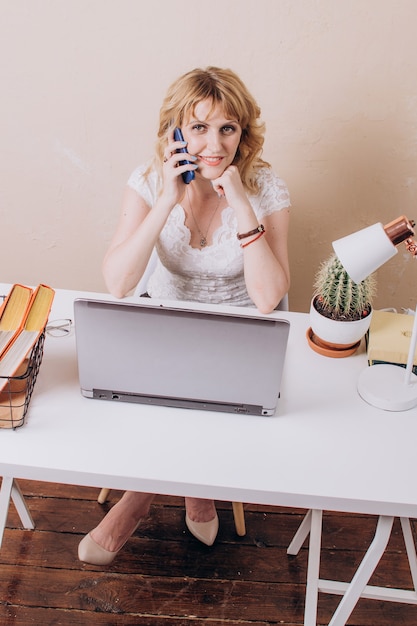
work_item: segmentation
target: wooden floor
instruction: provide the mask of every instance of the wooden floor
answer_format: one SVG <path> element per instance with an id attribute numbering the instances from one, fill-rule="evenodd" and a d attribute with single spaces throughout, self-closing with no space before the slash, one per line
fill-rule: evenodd
<path id="1" fill-rule="evenodd" d="M 246 505 L 247 536 L 239 539 L 235 534 L 230 503 L 217 503 L 221 526 L 216 544 L 210 549 L 196 541 L 184 527 L 183 499 L 161 497 L 156 500 L 149 517 L 141 525 L 110 567 L 102 568 L 81 564 L 77 558 L 77 544 L 84 534 L 94 527 L 120 494 L 111 491 L 109 503 L 102 506 L 97 503 L 97 489 L 21 481 L 20 486 L 26 496 L 36 524 L 36 531 L 23 531 L 12 505 L 0 555 L 0 625 L 5 626 L 221 626 L 299 625 L 303 623 L 307 554 L 305 546 L 297 557 L 287 557 L 286 549 L 303 517 L 304 511 Z M 327 513 L 324 522 L 321 577 L 349 580 L 373 536 L 376 519 Z M 417 606 L 361 599 L 347 624 L 358 626 L 417 626 Z M 375 584 L 411 588 L 412 584 L 398 521 L 387 551 L 371 582 Z M 318 624 L 327 624 L 339 600 L 336 596 L 319 594 Z"/>

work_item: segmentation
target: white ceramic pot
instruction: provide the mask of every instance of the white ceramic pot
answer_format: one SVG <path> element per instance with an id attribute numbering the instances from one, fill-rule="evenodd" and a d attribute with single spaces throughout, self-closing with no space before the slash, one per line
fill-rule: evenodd
<path id="1" fill-rule="evenodd" d="M 315 336 L 319 338 L 324 342 L 336 345 L 344 345 L 349 346 L 354 344 L 361 340 L 369 328 L 372 316 L 372 311 L 363 319 L 355 321 L 340 321 L 327 318 L 318 313 L 314 305 L 314 298 L 310 307 L 310 320 L 311 328 Z"/>

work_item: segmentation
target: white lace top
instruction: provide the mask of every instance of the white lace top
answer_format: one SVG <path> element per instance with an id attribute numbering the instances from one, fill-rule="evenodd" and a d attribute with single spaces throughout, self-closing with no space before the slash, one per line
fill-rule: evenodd
<path id="1" fill-rule="evenodd" d="M 237 223 L 233 208 L 227 207 L 222 212 L 222 225 L 214 232 L 212 245 L 199 249 L 190 246 L 190 231 L 185 225 L 185 212 L 178 203 L 171 212 L 156 244 L 158 259 L 156 267 L 148 282 L 147 289 L 149 296 L 173 300 L 184 300 L 215 304 L 224 303 L 242 306 L 253 306 L 246 289 L 243 268 L 243 251 L 236 236 L 237 230 Z M 273 173 L 271 169 L 265 167 L 258 172 L 259 194 L 249 196 L 249 200 L 260 223 L 265 216 L 290 206 L 289 194 L 285 183 Z M 148 166 L 144 165 L 136 169 L 129 178 L 128 185 L 138 193 L 151 208 L 157 199 L 157 172 L 153 172 L 145 179 L 143 175 Z"/>

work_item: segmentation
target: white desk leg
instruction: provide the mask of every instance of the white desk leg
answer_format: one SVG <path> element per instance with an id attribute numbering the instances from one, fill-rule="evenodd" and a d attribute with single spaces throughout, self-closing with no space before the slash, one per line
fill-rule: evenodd
<path id="1" fill-rule="evenodd" d="M 12 477 L 3 477 L 0 492 L 0 548 L 1 546 L 7 520 L 7 516 L 11 498 L 12 498 L 20 518 L 24 527 L 28 529 L 33 529 L 35 526 L 32 518 L 19 487 Z"/>
<path id="2" fill-rule="evenodd" d="M 309 533 L 310 533 L 311 526 L 312 510 L 309 510 L 305 516 L 290 544 L 287 549 L 287 554 L 293 555 L 297 555 Z"/>
<path id="3" fill-rule="evenodd" d="M 360 597 L 408 603 L 417 605 L 417 556 L 409 518 L 400 518 L 414 589 L 414 591 L 373 586 L 367 585 L 387 546 L 392 530 L 394 518 L 390 516 L 379 516 L 374 538 L 354 576 L 350 584 L 335 581 L 319 579 L 321 539 L 322 512 L 310 510 L 304 518 L 287 550 L 288 554 L 297 555 L 308 535 L 311 531 L 310 541 L 307 580 L 305 616 L 304 626 L 315 626 L 317 617 L 318 592 L 343 595 L 343 597 L 328 626 L 344 626 Z"/>
<path id="4" fill-rule="evenodd" d="M 307 575 L 306 596 L 305 603 L 304 626 L 316 626 L 318 597 L 319 585 L 320 556 L 321 550 L 322 522 L 323 510 L 310 510 L 307 516 L 311 515 L 310 536 Z"/>
<path id="5" fill-rule="evenodd" d="M 34 530 L 35 526 L 34 522 L 25 500 L 18 484 L 14 479 L 11 493 L 12 499 L 21 521 L 24 528 L 30 530 Z"/>
<path id="6" fill-rule="evenodd" d="M 3 538 L 5 526 L 7 521 L 7 517 L 12 489 L 13 485 L 13 478 L 7 477 L 3 477 L 0 492 L 0 547 Z"/>
<path id="7" fill-rule="evenodd" d="M 417 559 L 414 541 L 413 537 L 409 518 L 400 518 L 404 540 L 406 548 L 409 564 L 413 582 L 414 589 L 417 593 Z"/>
<path id="8" fill-rule="evenodd" d="M 366 554 L 356 572 L 349 586 L 337 608 L 328 626 L 344 626 L 358 601 L 362 593 L 384 552 L 388 543 L 391 534 L 394 518 L 390 516 L 380 516 L 378 522 L 374 538 Z"/>

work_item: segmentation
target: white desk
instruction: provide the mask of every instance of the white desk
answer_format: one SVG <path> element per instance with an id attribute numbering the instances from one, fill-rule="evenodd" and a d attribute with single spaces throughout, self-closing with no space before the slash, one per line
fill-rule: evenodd
<path id="1" fill-rule="evenodd" d="M 78 386 L 74 335 L 63 338 L 46 337 L 44 358 L 30 406 L 26 425 L 14 431 L 0 430 L 0 475 L 4 476 L 0 496 L 0 542 L 3 533 L 10 495 L 19 507 L 23 525 L 30 528 L 32 523 L 14 479 L 21 478 L 118 489 L 128 489 L 182 496 L 196 496 L 221 500 L 305 508 L 313 510 L 288 550 L 295 554 L 311 529 L 305 624 L 311 626 L 316 623 L 317 597 L 319 590 L 342 594 L 346 590 L 335 582 L 319 580 L 319 566 L 322 510 L 382 515 L 376 538 L 378 551 L 373 547 L 359 582 L 346 594 L 332 620 L 331 625 L 344 624 L 366 584 L 385 547 L 392 517 L 417 517 L 417 489 L 409 477 L 415 474 L 415 443 L 417 439 L 417 411 L 390 413 L 366 405 L 356 393 L 356 379 L 367 361 L 363 352 L 345 359 L 332 359 L 320 356 L 308 347 L 305 335 L 309 322 L 308 314 L 278 312 L 273 314 L 290 320 L 291 326 L 280 404 L 276 417 L 247 416 L 92 400 L 82 398 Z M 73 317 L 73 302 L 76 297 L 110 297 L 101 295 L 57 290 L 50 319 Z M 397 596 L 396 600 L 417 603 L 416 592 L 408 592 L 407 597 Z M 413 543 L 409 556 L 413 568 L 417 570 Z M 8 293 L 10 285 L 0 285 L 0 293 Z"/>

